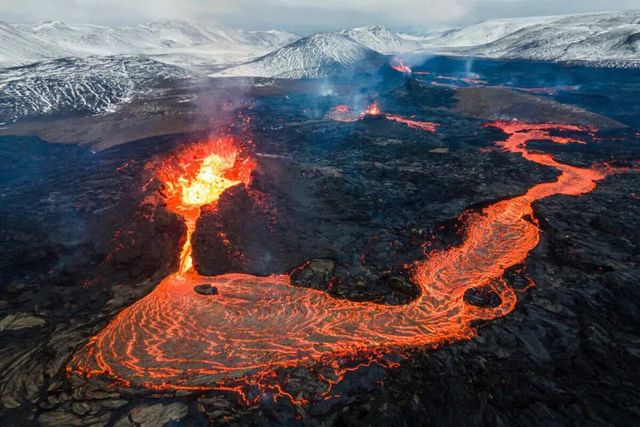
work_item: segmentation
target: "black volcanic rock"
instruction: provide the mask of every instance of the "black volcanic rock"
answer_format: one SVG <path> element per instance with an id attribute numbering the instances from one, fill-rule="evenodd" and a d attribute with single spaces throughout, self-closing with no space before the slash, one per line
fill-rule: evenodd
<path id="1" fill-rule="evenodd" d="M 99 254 L 104 257 L 101 264 L 101 268 L 113 276 L 118 274 L 126 277 L 130 280 L 137 281 L 152 277 L 162 277 L 177 268 L 178 256 L 186 230 L 183 220 L 177 215 L 166 210 L 163 206 L 160 197 L 148 197 L 141 200 L 137 198 L 125 198 L 112 213 L 97 225 L 97 229 L 108 230 L 114 230 L 110 236 L 106 235 L 96 242 L 96 248 Z"/>
<path id="2" fill-rule="evenodd" d="M 142 189 L 147 180 L 140 171 L 151 155 L 208 135 L 197 134 L 131 142 L 106 153 L 76 152 L 77 148 L 16 139 L 1 139 L 0 190 L 0 266 L 7 279 L 0 286 L 0 319 L 37 318 L 38 326 L 4 329 L 0 339 L 0 425 L 116 425 L 166 423 L 190 425 L 434 425 L 639 425 L 640 320 L 639 175 L 610 176 L 592 193 L 578 197 L 556 196 L 535 203 L 534 212 L 542 230 L 540 243 L 521 265 L 508 270 L 504 278 L 517 292 L 516 310 L 503 318 L 478 322 L 478 336 L 432 348 L 418 348 L 362 366 L 358 358 L 325 398 L 301 406 L 252 386 L 246 395 L 257 402 L 247 407 L 236 394 L 210 390 L 149 390 L 117 383 L 102 374 L 89 379 L 65 371 L 70 358 L 125 307 L 147 295 L 163 276 L 175 269 L 185 230 L 182 219 L 162 207 L 158 188 Z M 459 214 L 526 191 L 532 184 L 557 179 L 556 171 L 527 162 L 518 155 L 495 151 L 493 142 L 505 136 L 499 130 L 483 128 L 482 123 L 436 107 L 448 105 L 453 91 L 408 84 L 388 92 L 376 87 L 335 86 L 335 97 L 316 96 L 318 83 L 281 81 L 252 89 L 251 109 L 247 109 L 258 167 L 251 185 L 230 188 L 215 206 L 204 207 L 194 238 L 194 257 L 197 270 L 211 274 L 228 272 L 287 273 L 309 260 L 332 260 L 335 269 L 328 293 L 335 297 L 398 305 L 415 299 L 417 291 L 405 266 L 435 251 L 461 243 L 465 235 Z M 586 145 L 552 145 L 543 141 L 532 143 L 536 150 L 553 153 L 560 161 L 582 166 L 617 159 L 632 167 L 639 156 L 636 130 L 596 132 Z M 441 125 L 437 133 L 423 133 L 391 121 L 330 122 L 320 118 L 337 102 L 350 102 L 353 94 L 378 92 L 383 111 L 437 121 Z M 628 73 L 623 85 L 609 83 L 610 70 L 571 70 L 583 76 L 584 91 L 571 98 L 596 104 L 603 115 L 612 105 L 629 110 L 618 119 L 638 117 L 635 86 L 640 86 Z M 274 376 L 294 396 L 321 395 L 338 375 L 331 368 L 302 367 L 278 369 Z M 469 303 L 483 306 L 497 304 L 496 293 L 478 288 L 465 296 Z M 524 103 L 515 110 L 541 119 L 552 114 L 537 111 L 527 98 L 516 98 Z M 328 268 L 319 268 L 306 279 L 321 288 Z M 172 130 L 178 114 L 159 117 L 144 126 L 163 121 Z M 502 102 L 489 112 L 509 115 Z M 547 66 L 554 80 L 562 68 Z M 99 128 L 105 117 L 90 118 Z M 603 77 L 593 84 L 592 73 Z M 123 167 L 134 158 L 137 166 Z M 180 108 L 174 99 L 166 104 Z"/>
<path id="3" fill-rule="evenodd" d="M 479 152 L 476 146 L 501 137 L 501 132 L 467 123 L 474 131 L 470 137 L 463 127 L 441 129 L 435 134 L 415 131 L 395 122 L 374 120 L 360 122 L 351 127 L 328 122 L 310 125 L 308 129 L 288 128 L 278 132 L 278 137 L 298 143 L 281 148 L 279 140 L 263 138 L 256 149 L 262 152 L 292 150 L 293 159 L 271 156 L 260 157 L 251 185 L 229 188 L 215 205 L 203 209 L 193 237 L 194 264 L 199 272 L 206 275 L 240 272 L 262 275 L 287 273 L 310 259 L 331 259 L 336 265 L 335 278 L 329 291 L 335 297 L 399 304 L 413 300 L 418 290 L 403 273 L 405 265 L 423 257 L 422 244 L 446 221 L 457 223 L 457 216 L 471 205 L 524 192 L 528 182 L 553 178 L 556 174 L 551 169 L 538 167 L 516 156 Z M 443 238 L 444 246 L 456 243 L 460 230 L 453 229 L 453 238 Z M 452 148 L 444 154 L 430 152 L 444 144 Z M 260 118 L 274 115 L 268 111 L 260 111 Z M 335 154 L 327 157 L 327 149 Z"/>
<path id="4" fill-rule="evenodd" d="M 478 287 L 472 288 L 466 291 L 464 295 L 464 300 L 468 303 L 480 307 L 496 307 L 500 305 L 501 301 L 500 295 L 488 286 Z"/>
<path id="5" fill-rule="evenodd" d="M 199 284 L 201 285 L 197 285 L 193 288 L 195 292 L 201 295 L 207 295 L 209 296 L 214 295 L 218 295 L 219 293 L 218 289 L 214 286 L 210 284 Z"/>
<path id="6" fill-rule="evenodd" d="M 456 90 L 457 103 L 452 109 L 457 113 L 464 116 L 479 118 L 491 121 L 515 118 L 523 122 L 538 123 L 544 122 L 551 123 L 570 123 L 579 125 L 592 126 L 599 128 L 624 128 L 624 124 L 602 115 L 596 114 L 574 106 L 563 104 L 547 98 L 519 92 L 501 87 L 477 87 L 475 88 L 461 88 Z"/>
<path id="7" fill-rule="evenodd" d="M 290 274 L 292 284 L 299 286 L 322 290 L 327 290 L 335 272 L 335 264 L 330 260 L 318 259 L 315 259 L 304 262 L 301 266 L 296 267 Z"/>

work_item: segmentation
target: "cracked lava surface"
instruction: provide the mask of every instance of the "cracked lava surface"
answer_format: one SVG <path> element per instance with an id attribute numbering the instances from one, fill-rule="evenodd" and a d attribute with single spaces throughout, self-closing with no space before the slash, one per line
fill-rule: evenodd
<path id="1" fill-rule="evenodd" d="M 589 129 L 567 125 L 499 122 L 489 124 L 504 131 L 508 138 L 497 143 L 498 149 L 521 155 L 529 161 L 558 169 L 559 175 L 555 181 L 533 185 L 525 194 L 491 204 L 479 212 L 470 212 L 460 217 L 465 221 L 465 237 L 461 245 L 434 252 L 412 265 L 413 279 L 420 289 L 420 296 L 409 304 L 396 306 L 336 299 L 321 291 L 291 285 L 287 275 L 260 277 L 243 274 L 226 274 L 214 277 L 201 276 L 192 268 L 190 239 L 202 206 L 214 203 L 227 187 L 249 182 L 254 163 L 236 150 L 233 140 L 224 138 L 184 150 L 169 157 L 156 175 L 164 182 L 167 207 L 184 218 L 188 231 L 181 257 L 180 270 L 164 279 L 149 295 L 122 311 L 73 358 L 68 371 L 90 376 L 106 375 L 121 383 L 157 389 L 212 389 L 241 391 L 242 385 L 252 384 L 277 394 L 290 396 L 278 384 L 266 381 L 277 368 L 327 365 L 338 374 L 332 382 L 338 381 L 346 359 L 375 361 L 385 354 L 423 346 L 435 346 L 455 340 L 472 338 L 476 332 L 471 323 L 480 319 L 489 320 L 506 315 L 516 306 L 516 293 L 502 278 L 506 269 L 522 263 L 538 243 L 540 234 L 532 207 L 533 202 L 558 194 L 577 196 L 593 191 L 597 182 L 616 170 L 605 167 L 580 168 L 560 163 L 549 154 L 529 151 L 525 145 L 532 140 L 545 140 L 563 144 L 581 142 L 556 135 L 560 131 L 585 132 Z M 497 307 L 480 307 L 464 302 L 466 290 L 485 285 L 499 294 L 501 302 Z M 220 292 L 216 295 L 201 295 L 194 292 L 194 285 L 210 283 Z"/>

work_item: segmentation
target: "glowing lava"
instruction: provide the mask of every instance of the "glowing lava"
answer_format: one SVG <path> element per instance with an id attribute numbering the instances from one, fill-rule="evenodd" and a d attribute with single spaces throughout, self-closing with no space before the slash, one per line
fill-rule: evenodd
<path id="1" fill-rule="evenodd" d="M 378 116 L 382 114 L 379 105 L 377 101 L 376 101 L 369 105 L 363 114 L 364 115 L 374 116 Z"/>
<path id="2" fill-rule="evenodd" d="M 385 114 L 385 117 L 389 120 L 398 122 L 404 124 L 410 128 L 415 129 L 432 132 L 436 132 L 437 128 L 438 127 L 436 123 L 408 119 L 398 115 L 389 114 Z"/>
<path id="3" fill-rule="evenodd" d="M 393 121 L 404 124 L 410 128 L 415 129 L 419 129 L 424 131 L 435 132 L 437 129 L 437 124 L 430 122 L 414 120 L 405 118 L 399 115 L 385 113 L 383 114 L 381 110 L 377 101 L 375 101 L 361 114 L 360 119 L 361 119 L 367 116 L 384 116 L 388 120 Z"/>
<path id="4" fill-rule="evenodd" d="M 391 67 L 395 70 L 401 73 L 406 74 L 410 74 L 412 73 L 412 69 L 400 58 L 394 58 L 391 63 Z"/>
<path id="5" fill-rule="evenodd" d="M 186 148 L 176 155 L 171 156 L 157 168 L 157 176 L 163 184 L 165 189 L 164 197 L 169 210 L 182 216 L 187 227 L 186 239 L 181 252 L 179 273 L 185 273 L 192 269 L 192 254 L 191 237 L 195 229 L 196 221 L 200 214 L 200 207 L 215 203 L 226 189 L 241 183 L 247 184 L 255 164 L 248 158 L 241 158 L 238 147 L 232 138 L 218 138 Z"/>
<path id="6" fill-rule="evenodd" d="M 523 195 L 492 204 L 481 211 L 464 214 L 466 228 L 464 242 L 459 246 L 432 253 L 424 260 L 415 263 L 413 278 L 420 288 L 420 296 L 409 304 L 398 306 L 335 299 L 321 291 L 293 286 L 286 275 L 259 277 L 242 274 L 229 274 L 213 277 L 200 276 L 190 268 L 190 261 L 183 260 L 180 271 L 164 279 L 153 292 L 121 312 L 74 357 L 69 370 L 89 376 L 105 374 L 122 383 L 158 389 L 213 389 L 242 391 L 242 385 L 252 384 L 277 395 L 290 396 L 273 373 L 280 368 L 303 366 L 327 366 L 339 372 L 345 360 L 376 360 L 383 354 L 423 346 L 432 346 L 475 336 L 474 321 L 504 316 L 514 309 L 517 298 L 515 292 L 503 279 L 504 270 L 521 263 L 538 243 L 540 235 L 532 206 L 532 202 L 557 194 L 577 196 L 591 191 L 612 169 L 582 168 L 559 163 L 550 154 L 528 151 L 527 141 L 541 139 L 566 144 L 570 139 L 553 136 L 551 131 L 584 131 L 579 127 L 548 124 L 492 123 L 509 137 L 497 143 L 498 147 L 535 163 L 556 168 L 560 173 L 556 181 L 534 185 Z M 158 177 L 165 183 L 167 206 L 184 217 L 187 224 L 195 222 L 200 206 L 215 202 L 225 188 L 248 181 L 252 164 L 241 158 L 228 142 L 221 141 L 173 156 L 158 170 Z M 501 296 L 498 307 L 478 307 L 465 302 L 464 295 L 470 288 L 487 286 Z M 195 294 L 193 286 L 208 282 L 218 289 L 219 295 L 206 296 Z M 188 237 L 185 246 L 189 260 L 190 246 Z"/>
<path id="7" fill-rule="evenodd" d="M 369 117 L 383 117 L 389 120 L 404 124 L 410 128 L 433 132 L 437 131 L 437 124 L 430 122 L 414 120 L 405 118 L 399 115 L 384 113 L 382 113 L 378 102 L 376 100 L 368 106 L 366 110 L 357 115 L 352 110 L 348 105 L 338 105 L 325 115 L 325 118 L 336 121 L 347 122 L 354 122 Z"/>

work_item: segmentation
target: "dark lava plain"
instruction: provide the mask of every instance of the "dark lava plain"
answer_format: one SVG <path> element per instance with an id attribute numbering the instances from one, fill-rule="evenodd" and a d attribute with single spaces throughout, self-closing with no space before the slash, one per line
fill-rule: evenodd
<path id="1" fill-rule="evenodd" d="M 633 425 L 640 422 L 640 173 L 609 176 L 594 192 L 580 197 L 556 196 L 535 203 L 542 240 L 523 265 L 508 271 L 505 278 L 519 292 L 516 310 L 502 319 L 478 324 L 478 337 L 432 349 L 416 349 L 393 370 L 373 364 L 349 374 L 334 388 L 333 397 L 302 406 L 265 394 L 259 404 L 247 408 L 235 395 L 218 392 L 161 392 L 125 387 L 100 376 L 89 380 L 65 373 L 69 357 L 123 308 L 148 293 L 165 276 L 176 269 L 185 228 L 180 218 L 162 208 L 158 185 L 143 165 L 177 147 L 209 136 L 211 127 L 245 141 L 258 162 L 251 186 L 230 188 L 215 207 L 204 208 L 193 239 L 195 268 L 201 273 L 247 272 L 252 274 L 291 273 L 295 284 L 325 289 L 335 297 L 402 305 L 416 296 L 416 290 L 402 266 L 422 257 L 425 241 L 435 250 L 460 243 L 464 230 L 458 218 L 465 211 L 520 194 L 534 184 L 555 179 L 556 171 L 492 149 L 504 134 L 482 124 L 497 119 L 547 120 L 552 110 L 555 121 L 598 126 L 601 130 L 585 138 L 587 145 L 554 145 L 540 140 L 529 146 L 555 155 L 558 160 L 579 166 L 605 161 L 624 167 L 640 161 L 640 76 L 632 71 L 574 67 L 537 63 L 431 58 L 415 68 L 429 73 L 407 79 L 386 68 L 373 75 L 323 81 L 243 81 L 241 96 L 216 79 L 173 88 L 172 92 L 217 94 L 205 105 L 225 120 L 198 122 L 207 112 L 195 105 L 174 106 L 174 95 L 136 102 L 118 116 L 64 118 L 18 123 L 14 135 L 0 138 L 0 426 L 217 425 Z M 413 129 L 375 117 L 347 124 L 323 119 L 326 112 L 339 103 L 361 109 L 376 98 L 384 111 L 439 123 L 436 134 Z M 325 387 L 308 370 L 296 369 L 281 373 L 290 392 Z M 134 134 L 150 137 L 109 143 L 109 128 L 124 115 L 138 121 Z M 67 143 L 91 119 L 93 144 L 61 145 L 44 142 L 46 134 Z M 458 88 L 468 83 L 438 77 L 463 77 L 471 70 L 493 87 Z M 468 295 L 473 302 L 491 304 L 491 295 Z M 522 89 L 548 89 L 540 95 Z M 149 110 L 155 117 L 143 127 Z M 159 135 L 152 127 L 163 121 Z"/>

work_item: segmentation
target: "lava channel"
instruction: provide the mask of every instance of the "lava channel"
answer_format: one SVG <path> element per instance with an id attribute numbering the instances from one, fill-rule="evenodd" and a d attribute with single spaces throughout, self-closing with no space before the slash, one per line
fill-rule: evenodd
<path id="1" fill-rule="evenodd" d="M 188 231 L 179 271 L 165 278 L 150 294 L 122 311 L 74 356 L 68 371 L 89 376 L 106 375 L 120 383 L 156 389 L 209 389 L 242 391 L 238 384 L 253 384 L 280 395 L 291 397 L 278 383 L 267 386 L 265 381 L 281 368 L 329 366 L 338 371 L 346 360 L 378 360 L 382 355 L 425 346 L 430 347 L 475 336 L 474 321 L 503 317 L 514 309 L 517 298 L 515 292 L 503 279 L 504 270 L 522 263 L 539 241 L 540 235 L 532 206 L 533 202 L 557 194 L 577 196 L 594 191 L 597 182 L 616 170 L 609 168 L 581 168 L 560 163 L 548 154 L 529 151 L 525 145 L 532 140 L 546 140 L 558 143 L 570 143 L 570 139 L 551 135 L 558 131 L 586 131 L 580 127 L 550 124 L 500 123 L 489 124 L 503 130 L 509 137 L 496 145 L 505 152 L 518 153 L 531 162 L 555 168 L 560 172 L 557 180 L 533 185 L 525 194 L 489 205 L 480 212 L 470 212 L 464 215 L 466 232 L 462 245 L 435 252 L 412 266 L 413 278 L 420 288 L 420 296 L 409 304 L 396 306 L 336 299 L 321 291 L 293 286 L 286 275 L 259 277 L 243 274 L 228 274 L 212 277 L 201 276 L 192 268 L 190 236 L 201 206 L 214 203 L 226 188 L 247 183 L 254 164 L 239 154 L 231 140 L 219 140 L 172 155 L 158 171 L 158 176 L 165 183 L 167 207 L 185 218 Z M 501 297 L 497 307 L 479 307 L 465 302 L 464 292 L 477 287 L 489 287 Z M 209 283 L 218 289 L 217 295 L 201 295 L 194 292 L 194 285 Z"/>
<path id="2" fill-rule="evenodd" d="M 400 115 L 385 113 L 381 110 L 378 102 L 376 101 L 369 105 L 366 110 L 358 114 L 354 113 L 349 105 L 338 105 L 326 114 L 325 118 L 336 121 L 349 122 L 353 122 L 364 119 L 368 117 L 383 117 L 388 120 L 397 122 L 405 125 L 410 128 L 431 132 L 436 132 L 438 127 L 436 123 L 411 119 L 406 118 Z"/>

